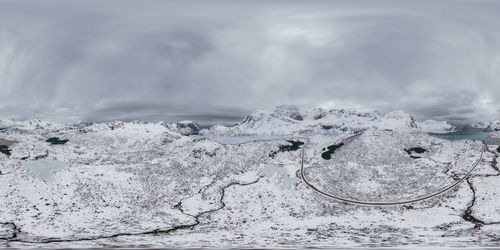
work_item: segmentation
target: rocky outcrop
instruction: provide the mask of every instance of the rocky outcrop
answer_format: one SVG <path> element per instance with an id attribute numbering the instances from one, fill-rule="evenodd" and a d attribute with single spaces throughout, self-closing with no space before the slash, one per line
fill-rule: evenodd
<path id="1" fill-rule="evenodd" d="M 186 136 L 193 135 L 197 135 L 201 129 L 199 125 L 195 122 L 191 121 L 179 121 L 181 122 L 168 123 L 164 123 L 162 124 L 171 130 L 171 131 L 176 132 L 182 135 Z"/>

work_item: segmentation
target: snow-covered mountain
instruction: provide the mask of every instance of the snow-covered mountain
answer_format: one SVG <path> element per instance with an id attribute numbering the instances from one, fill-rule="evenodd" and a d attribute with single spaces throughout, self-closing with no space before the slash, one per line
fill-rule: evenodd
<path id="1" fill-rule="evenodd" d="M 457 128 L 446 121 L 426 120 L 425 121 L 417 123 L 424 131 L 431 133 L 444 133 L 455 132 Z"/>
<path id="2" fill-rule="evenodd" d="M 249 115 L 240 123 L 232 127 L 222 126 L 215 126 L 207 130 L 201 132 L 206 135 L 226 135 L 231 136 L 240 135 L 301 135 L 331 133 L 338 130 L 350 133 L 357 133 L 369 127 L 374 124 L 382 118 L 382 114 L 375 112 L 358 112 L 354 110 L 339 109 L 327 110 L 319 108 L 301 111 L 297 106 L 291 105 L 281 105 L 270 111 L 264 110 L 259 110 Z"/>
<path id="3" fill-rule="evenodd" d="M 495 120 L 490 123 L 489 124 L 486 128 L 486 129 L 484 130 L 493 132 L 500 131 L 500 119 L 497 119 Z"/>
<path id="4" fill-rule="evenodd" d="M 178 133 L 182 135 L 195 135 L 199 133 L 201 129 L 199 125 L 195 122 L 191 121 L 179 121 L 181 122 L 177 122 L 169 123 L 164 122 L 160 123 L 162 124 L 171 130 Z"/>
<path id="5" fill-rule="evenodd" d="M 381 129 L 398 130 L 410 130 L 419 129 L 419 127 L 415 121 L 411 116 L 407 114 L 402 111 L 394 111 L 396 112 L 392 112 L 385 115 L 378 121 L 374 124 L 377 128 Z"/>
<path id="6" fill-rule="evenodd" d="M 201 129 L 193 122 L 123 122 L 60 124 L 38 121 L 19 122 L 10 120 L 1 122 L 0 142 L 10 142 L 0 149 L 0 247 L 100 247 L 104 246 L 197 247 L 224 247 L 387 246 L 405 246 L 428 242 L 438 245 L 471 246 L 496 246 L 499 227 L 500 195 L 496 191 L 500 186 L 496 147 L 490 146 L 482 153 L 484 146 L 480 141 L 449 141 L 431 136 L 417 124 L 411 116 L 401 111 L 386 114 L 348 110 L 302 110 L 295 106 L 281 106 L 269 111 L 257 111 L 246 117 L 240 124 L 230 127 L 223 126 Z M 399 201 L 418 197 L 435 192 L 453 183 L 478 161 L 478 168 L 473 176 L 456 188 L 436 198 L 405 206 L 369 207 L 348 204 L 327 198 L 306 185 L 299 176 L 302 147 L 304 151 L 304 171 L 308 180 L 322 190 L 352 199 L 371 201 Z"/>
<path id="7" fill-rule="evenodd" d="M 479 121 L 478 122 L 474 122 L 470 124 L 467 125 L 467 127 L 476 128 L 484 129 L 491 123 L 487 122 Z"/>

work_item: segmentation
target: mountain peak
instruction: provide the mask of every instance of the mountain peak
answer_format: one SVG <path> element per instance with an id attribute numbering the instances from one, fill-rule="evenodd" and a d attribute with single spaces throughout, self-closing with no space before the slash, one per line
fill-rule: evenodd
<path id="1" fill-rule="evenodd" d="M 273 110 L 272 115 L 280 117 L 285 117 L 290 118 L 297 121 L 301 121 L 304 120 L 304 116 L 301 113 L 301 111 L 299 107 L 295 105 L 280 105 Z"/>
<path id="2" fill-rule="evenodd" d="M 394 111 L 389 113 L 388 113 L 382 117 L 382 119 L 374 125 L 376 127 L 382 129 L 400 130 L 401 129 L 418 129 L 420 128 L 417 124 L 412 116 L 408 114 L 403 111 Z"/>

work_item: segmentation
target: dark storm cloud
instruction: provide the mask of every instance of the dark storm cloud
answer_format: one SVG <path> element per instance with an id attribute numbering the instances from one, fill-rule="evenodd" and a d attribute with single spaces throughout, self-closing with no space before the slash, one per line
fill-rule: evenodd
<path id="1" fill-rule="evenodd" d="M 254 108 L 266 108 L 285 103 L 308 107 L 377 109 L 383 111 L 402 109 L 421 119 L 451 120 L 457 122 L 493 119 L 499 115 L 500 99 L 500 3 L 493 1 L 224 1 L 42 1 L 22 1 L 0 0 L 0 117 L 55 119 L 60 120 L 132 120 L 137 119 L 154 120 L 191 118 L 201 120 L 235 120 Z"/>

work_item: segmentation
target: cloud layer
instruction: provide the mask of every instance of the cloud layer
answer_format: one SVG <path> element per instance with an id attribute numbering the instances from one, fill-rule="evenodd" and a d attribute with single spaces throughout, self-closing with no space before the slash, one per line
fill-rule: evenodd
<path id="1" fill-rule="evenodd" d="M 500 2 L 496 1 L 217 1 L 95 1 L 27 1 L 5 0 L 0 2 L 0 116 L 27 119 L 35 118 L 70 121 L 126 119 L 160 120 L 208 117 L 213 120 L 234 120 L 252 109 L 267 108 L 281 104 L 295 104 L 306 107 L 378 109 L 383 112 L 402 109 L 421 119 L 450 120 L 456 122 L 467 122 L 473 120 L 492 120 L 500 115 Z"/>

